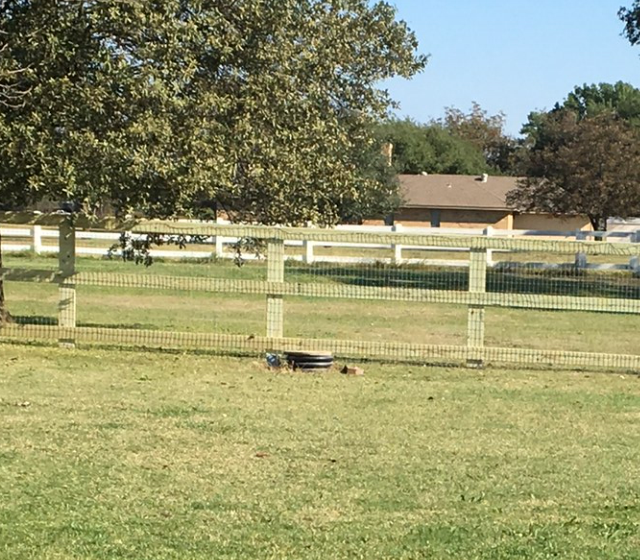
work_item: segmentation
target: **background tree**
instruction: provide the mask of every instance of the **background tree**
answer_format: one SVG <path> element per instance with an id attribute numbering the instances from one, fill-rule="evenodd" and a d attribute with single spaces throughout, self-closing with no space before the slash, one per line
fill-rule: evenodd
<path id="1" fill-rule="evenodd" d="M 479 174 L 490 170 L 480 149 L 469 142 L 454 135 L 439 123 L 419 124 L 409 119 L 401 120 L 394 119 L 382 123 L 377 131 L 380 138 L 393 144 L 393 167 L 399 173 L 405 173 L 414 174 L 423 172 L 434 173 L 461 174 Z"/>
<path id="2" fill-rule="evenodd" d="M 361 168 L 362 153 L 374 146 L 373 124 L 387 113 L 391 99 L 375 85 L 394 75 L 409 77 L 423 68 L 426 58 L 416 55 L 417 39 L 387 3 L 358 0 L 228 0 L 128 0 L 1 0 L 0 30 L 8 46 L 0 52 L 0 68 L 21 68 L 20 84 L 28 93 L 19 107 L 0 106 L 1 135 L 0 141 L 0 201 L 13 208 L 46 197 L 55 200 L 72 200 L 83 213 L 92 214 L 107 202 L 121 215 L 134 210 L 152 218 L 194 214 L 204 201 L 214 201 L 234 216 L 264 223 L 336 223 L 345 203 L 381 188 L 380 177 Z"/>
<path id="3" fill-rule="evenodd" d="M 612 113 L 636 127 L 640 127 L 640 90 L 625 82 L 620 81 L 614 84 L 602 83 L 582 86 L 574 88 L 562 105 L 558 105 L 555 107 L 570 109 L 576 113 L 580 119 L 589 116 L 593 116 L 603 113 Z"/>
<path id="4" fill-rule="evenodd" d="M 523 211 L 536 211 L 557 214 L 583 214 L 588 216 L 595 230 L 605 231 L 609 217 L 626 217 L 640 214 L 640 138 L 637 129 L 614 113 L 603 112 L 594 116 L 587 116 L 581 119 L 574 111 L 564 109 L 551 112 L 539 119 L 536 138 L 528 153 L 527 164 L 527 177 L 508 196 L 508 203 Z"/>
<path id="5" fill-rule="evenodd" d="M 560 112 L 567 110 L 574 112 L 578 119 L 599 115 L 605 113 L 613 114 L 635 127 L 640 127 L 640 89 L 636 88 L 630 84 L 621 81 L 614 84 L 605 83 L 577 86 L 573 90 L 562 103 L 556 103 L 551 112 Z M 523 127 L 522 132 L 527 138 L 529 144 L 533 141 L 539 141 L 546 113 L 542 112 L 534 112 L 529 114 L 528 121 Z"/>
<path id="6" fill-rule="evenodd" d="M 446 107 L 445 116 L 440 122 L 444 129 L 448 131 L 453 135 L 471 144 L 481 151 L 488 166 L 495 172 L 507 174 L 514 172 L 512 158 L 517 146 L 516 141 L 504 133 L 505 115 L 501 112 L 495 115 L 489 115 L 487 111 L 482 109 L 478 103 L 474 102 L 468 114 L 454 107 Z"/>
<path id="7" fill-rule="evenodd" d="M 554 141 L 553 131 L 547 126 L 550 115 L 559 114 L 568 111 L 572 112 L 578 121 L 591 117 L 606 114 L 613 115 L 626 122 L 633 127 L 640 130 L 640 90 L 627 83 L 619 82 L 613 84 L 604 83 L 579 86 L 575 87 L 561 103 L 556 103 L 549 112 L 533 112 L 529 114 L 528 119 L 521 131 L 524 136 L 520 147 L 515 153 L 513 160 L 516 175 L 527 175 L 529 171 L 529 161 L 530 150 L 535 147 L 538 151 L 545 145 L 551 145 Z"/>

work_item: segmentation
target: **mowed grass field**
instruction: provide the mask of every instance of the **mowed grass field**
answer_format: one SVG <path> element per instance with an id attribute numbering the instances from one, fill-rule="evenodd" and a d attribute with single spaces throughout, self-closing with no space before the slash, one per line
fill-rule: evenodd
<path id="1" fill-rule="evenodd" d="M 262 336 L 266 327 L 266 308 L 264 295 L 236 294 L 78 286 L 77 317 L 80 326 L 117 327 L 190 332 L 214 332 Z M 285 301 L 285 336 L 291 337 L 457 345 L 466 345 L 467 308 L 463 306 L 399 301 L 385 301 L 287 297 Z M 490 346 L 634 354 L 638 353 L 637 334 L 640 330 L 640 317 L 636 315 L 518 309 L 488 308 L 486 312 L 486 344 Z M 306 267 L 299 264 L 288 264 L 285 279 L 292 282 L 336 283 L 414 287 L 426 282 L 436 289 L 467 289 L 467 270 L 433 271 L 431 277 L 417 268 L 392 269 L 368 266 L 362 268 L 329 266 Z M 626 293 L 626 297 L 639 297 L 640 280 L 625 274 L 609 273 L 578 278 L 524 277 L 496 274 L 490 277 L 489 289 L 517 292 L 580 295 L 602 295 Z M 148 268 L 118 261 L 83 258 L 76 262 L 79 271 L 179 276 L 255 279 L 266 280 L 265 264 L 247 264 L 240 268 L 229 262 L 157 262 Z M 58 291 L 54 284 L 6 282 L 7 305 L 14 316 L 33 323 L 54 323 L 57 317 Z M 7 256 L 6 267 L 56 270 L 57 259 Z"/>
<path id="2" fill-rule="evenodd" d="M 640 378 L 628 375 L 567 372 L 445 369 L 414 366 L 365 364 L 365 377 L 344 376 L 334 371 L 316 375 L 267 370 L 260 361 L 182 354 L 78 350 L 0 345 L 0 557 L 4 560 L 104 559 L 167 560 L 274 558 L 337 559 L 635 559 L 640 558 Z"/>

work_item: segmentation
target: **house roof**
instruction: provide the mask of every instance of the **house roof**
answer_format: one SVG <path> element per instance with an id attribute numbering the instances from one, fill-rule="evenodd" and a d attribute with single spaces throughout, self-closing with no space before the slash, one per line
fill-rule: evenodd
<path id="1" fill-rule="evenodd" d="M 471 209 L 484 210 L 512 210 L 506 203 L 506 194 L 517 186 L 519 177 L 489 176 L 486 182 L 482 182 L 482 176 L 456 175 L 399 175 L 400 186 L 404 202 L 401 206 L 405 208 Z"/>

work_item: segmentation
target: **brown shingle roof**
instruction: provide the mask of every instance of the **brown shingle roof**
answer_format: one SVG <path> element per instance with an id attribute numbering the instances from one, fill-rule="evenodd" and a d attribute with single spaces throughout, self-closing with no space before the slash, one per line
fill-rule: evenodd
<path id="1" fill-rule="evenodd" d="M 517 186 L 518 177 L 511 177 L 489 176 L 487 182 L 482 182 L 481 176 L 453 175 L 400 175 L 399 179 L 404 202 L 401 206 L 405 208 L 477 209 L 482 210 L 509 210 L 506 201 L 506 194 Z"/>

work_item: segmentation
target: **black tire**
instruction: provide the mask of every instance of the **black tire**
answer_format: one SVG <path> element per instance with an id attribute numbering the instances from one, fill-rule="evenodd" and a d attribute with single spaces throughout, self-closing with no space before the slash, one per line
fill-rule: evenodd
<path id="1" fill-rule="evenodd" d="M 287 363 L 294 369 L 311 370 L 329 369 L 333 364 L 333 355 L 329 353 L 294 352 L 289 352 L 285 356 Z"/>

